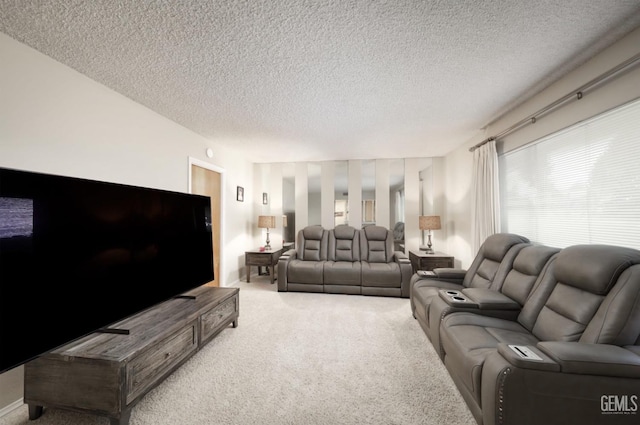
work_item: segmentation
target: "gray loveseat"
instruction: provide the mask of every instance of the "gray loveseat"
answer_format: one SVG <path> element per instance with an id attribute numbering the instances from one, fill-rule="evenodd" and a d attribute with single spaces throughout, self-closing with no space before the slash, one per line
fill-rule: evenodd
<path id="1" fill-rule="evenodd" d="M 299 231 L 295 249 L 283 253 L 278 262 L 278 291 L 295 291 L 404 297 L 409 298 L 409 285 L 412 269 L 409 259 L 402 251 L 394 251 L 393 231 L 381 226 L 368 226 L 360 230 L 347 225 L 341 225 L 329 230 L 317 225 L 307 227 Z"/>

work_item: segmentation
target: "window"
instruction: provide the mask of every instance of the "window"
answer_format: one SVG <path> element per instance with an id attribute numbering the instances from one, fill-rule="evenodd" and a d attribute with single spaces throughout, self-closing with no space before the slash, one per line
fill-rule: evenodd
<path id="1" fill-rule="evenodd" d="M 621 245 L 640 249 L 640 101 L 635 101 L 537 141 L 522 148 L 500 156 L 502 223 L 502 231 L 520 234 L 536 242 L 560 248 L 575 244 L 594 243 Z"/>

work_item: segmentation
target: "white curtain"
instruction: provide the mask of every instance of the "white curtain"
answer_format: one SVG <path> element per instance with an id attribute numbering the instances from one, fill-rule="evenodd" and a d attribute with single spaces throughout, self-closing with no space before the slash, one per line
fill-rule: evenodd
<path id="1" fill-rule="evenodd" d="M 500 231 L 500 210 L 498 158 L 494 140 L 488 142 L 474 150 L 472 206 L 472 229 L 473 233 L 472 246 L 472 252 L 476 253 L 481 245 L 487 237 Z"/>

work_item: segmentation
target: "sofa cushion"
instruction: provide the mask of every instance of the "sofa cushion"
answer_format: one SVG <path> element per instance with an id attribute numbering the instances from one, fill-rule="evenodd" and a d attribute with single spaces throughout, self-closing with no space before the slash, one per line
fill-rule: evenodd
<path id="1" fill-rule="evenodd" d="M 445 363 L 450 373 L 458 377 L 457 382 L 463 384 L 476 400 L 480 404 L 481 381 L 482 367 L 487 356 L 496 351 L 499 343 L 504 343 L 524 345 L 535 345 L 538 341 L 529 331 L 516 322 L 470 313 L 457 312 L 446 316 L 441 323 L 440 336 L 441 344 L 446 354 Z"/>
<path id="2" fill-rule="evenodd" d="M 298 235 L 297 248 L 298 252 L 297 259 L 304 261 L 322 261 L 327 260 L 328 240 L 328 233 L 322 226 L 316 225 L 314 226 L 308 226 L 301 230 Z"/>
<path id="3" fill-rule="evenodd" d="M 519 251 L 513 262 L 513 267 L 508 273 L 501 288 L 501 292 L 505 295 L 516 301 L 521 305 L 524 305 L 536 282 L 545 266 L 551 257 L 559 252 L 561 249 L 539 245 L 531 245 L 523 248 Z"/>
<path id="4" fill-rule="evenodd" d="M 371 263 L 387 263 L 393 261 L 393 241 L 392 232 L 387 228 L 380 226 L 367 226 L 361 230 L 360 243 L 361 241 L 361 260 Z"/>
<path id="5" fill-rule="evenodd" d="M 388 287 L 397 288 L 401 288 L 402 276 L 399 265 L 395 262 L 389 263 L 378 263 L 362 262 L 362 286 Z"/>
<path id="6" fill-rule="evenodd" d="M 585 330 L 587 325 L 599 307 L 604 297 L 600 295 L 596 295 L 564 284 L 557 284 L 541 311 L 532 330 L 533 334 L 542 340 L 559 341 L 577 341 Z"/>
<path id="7" fill-rule="evenodd" d="M 604 300 L 606 295 L 616 283 L 623 272 L 632 265 L 640 263 L 640 251 L 628 248 L 604 245 L 574 245 L 564 249 L 558 254 L 553 273 L 556 284 L 536 319 L 532 332 L 539 340 L 550 341 L 579 341 L 588 325 L 594 317 Z"/>
<path id="8" fill-rule="evenodd" d="M 631 265 L 640 263 L 640 251 L 628 248 L 603 245 L 575 245 L 563 249 L 559 256 L 559 260 L 555 272 L 555 276 L 559 282 L 599 295 L 607 294 L 622 272 Z"/>
<path id="9" fill-rule="evenodd" d="M 346 225 L 340 225 L 329 231 L 328 260 L 335 261 L 340 261 L 353 262 L 360 261 L 360 251 L 359 234 L 358 230 L 353 227 Z"/>
<path id="10" fill-rule="evenodd" d="M 438 297 L 439 290 L 442 289 L 463 290 L 462 286 L 457 284 L 444 281 L 432 280 L 430 286 L 425 286 L 413 287 L 412 290 L 411 297 L 412 301 L 415 305 L 414 315 L 420 320 L 423 326 L 429 328 L 430 314 L 430 307 L 434 297 Z M 430 337 L 429 333 L 427 336 Z"/>
<path id="11" fill-rule="evenodd" d="M 304 284 L 323 284 L 323 270 L 324 262 L 320 261 L 304 261 L 296 259 L 290 261 L 287 270 L 287 278 L 288 282 Z"/>
<path id="12" fill-rule="evenodd" d="M 323 270 L 324 274 L 324 285 L 336 285 L 361 286 L 361 271 L 362 267 L 360 262 L 342 261 L 337 262 L 329 261 L 324 262 Z"/>
<path id="13" fill-rule="evenodd" d="M 370 240 L 368 243 L 368 254 L 367 261 L 372 263 L 376 262 L 379 263 L 387 263 L 387 253 L 385 247 L 385 242 L 383 241 Z"/>
<path id="14" fill-rule="evenodd" d="M 519 235 L 507 233 L 498 233 L 488 237 L 482 245 L 468 270 L 463 282 L 463 286 L 468 287 L 478 287 L 485 288 L 490 287 L 499 291 L 507 274 L 512 268 L 512 263 L 519 250 L 528 245 L 530 240 Z"/>
<path id="15" fill-rule="evenodd" d="M 625 270 L 620 276 L 617 283 L 607 295 L 581 337 L 579 342 L 603 344 L 613 344 L 622 346 L 639 344 L 640 340 L 640 265 L 635 265 Z"/>
<path id="16" fill-rule="evenodd" d="M 357 236 L 358 230 L 351 226 L 345 225 L 337 225 L 333 230 L 336 239 L 347 239 L 352 240 Z"/>

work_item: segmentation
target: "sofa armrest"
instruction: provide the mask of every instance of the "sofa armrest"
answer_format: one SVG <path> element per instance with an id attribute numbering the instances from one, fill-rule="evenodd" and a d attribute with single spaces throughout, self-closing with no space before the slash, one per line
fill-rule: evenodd
<path id="1" fill-rule="evenodd" d="M 440 298 L 445 301 L 446 304 L 451 307 L 455 307 L 465 309 L 471 309 L 476 310 L 480 307 L 477 303 L 467 297 L 465 297 L 461 291 L 454 289 L 440 289 L 438 292 Z"/>
<path id="2" fill-rule="evenodd" d="M 477 304 L 480 310 L 518 310 L 522 309 L 519 303 L 500 292 L 485 288 L 464 288 L 461 292 L 464 297 Z"/>
<path id="3" fill-rule="evenodd" d="M 506 311 L 513 311 L 515 315 L 520 311 L 521 307 L 517 302 L 505 295 L 499 292 L 483 288 L 465 288 L 461 290 L 443 289 L 439 290 L 440 297 L 450 306 L 477 309 L 481 311 L 495 312 Z M 515 317 L 512 313 L 508 317 Z"/>
<path id="4" fill-rule="evenodd" d="M 463 269 L 447 268 L 436 268 L 432 270 L 433 276 L 428 278 L 433 279 L 441 280 L 458 284 L 462 285 L 465 276 L 467 271 Z"/>
<path id="5" fill-rule="evenodd" d="M 561 368 L 559 364 L 536 347 L 529 345 L 524 346 L 504 343 L 499 343 L 497 349 L 498 352 L 511 364 L 520 368 L 559 372 Z"/>
<path id="6" fill-rule="evenodd" d="M 481 404 L 482 424 L 523 425 L 610 424 L 637 424 L 638 396 L 638 365 L 637 354 L 622 347 L 615 347 L 602 344 L 591 344 L 571 342 L 544 342 L 523 346 L 541 358 L 540 360 L 522 358 L 505 344 L 499 344 L 497 351 L 487 356 L 482 367 L 481 386 Z M 616 413 L 613 421 L 611 413 Z"/>
<path id="7" fill-rule="evenodd" d="M 418 280 L 423 279 L 439 281 L 452 283 L 456 285 L 462 285 L 466 274 L 466 270 L 461 269 L 445 268 L 437 268 L 430 271 L 418 270 L 416 273 Z"/>
<path id="8" fill-rule="evenodd" d="M 458 279 L 461 281 L 463 280 L 468 270 L 463 269 L 447 268 L 434 268 L 433 272 L 437 278 L 444 279 Z"/>
<path id="9" fill-rule="evenodd" d="M 564 373 L 569 373 L 587 375 L 596 375 L 629 378 L 640 378 L 640 356 L 632 351 L 616 345 L 598 344 L 591 344 L 576 342 L 544 341 L 537 344 L 537 348 L 547 356 L 559 364 L 560 370 Z"/>
<path id="10" fill-rule="evenodd" d="M 394 260 L 400 262 L 398 261 L 403 261 L 405 260 L 410 262 L 409 257 L 402 251 L 394 251 Z"/>
<path id="11" fill-rule="evenodd" d="M 412 272 L 413 271 L 412 266 L 410 260 L 407 255 L 400 251 L 396 251 L 394 255 L 394 259 L 398 264 L 400 269 L 401 277 L 401 297 L 406 298 L 410 298 L 410 288 Z"/>
<path id="12" fill-rule="evenodd" d="M 297 253 L 295 249 L 290 249 L 286 251 L 285 251 L 282 253 L 280 258 L 285 257 L 287 257 L 291 259 L 295 259 L 297 257 Z"/>
<path id="13" fill-rule="evenodd" d="M 278 289 L 279 292 L 284 292 L 288 291 L 288 286 L 287 271 L 290 261 L 291 261 L 297 258 L 297 253 L 295 249 L 291 249 L 282 254 L 279 258 L 277 263 Z"/>
<path id="14" fill-rule="evenodd" d="M 603 344 L 591 344 L 576 342 L 547 341 L 539 343 L 535 346 L 529 345 L 523 346 L 498 343 L 498 352 L 510 363 L 520 368 L 542 370 L 582 375 L 593 375 L 628 378 L 640 378 L 640 357 L 631 351 L 619 346 Z"/>

